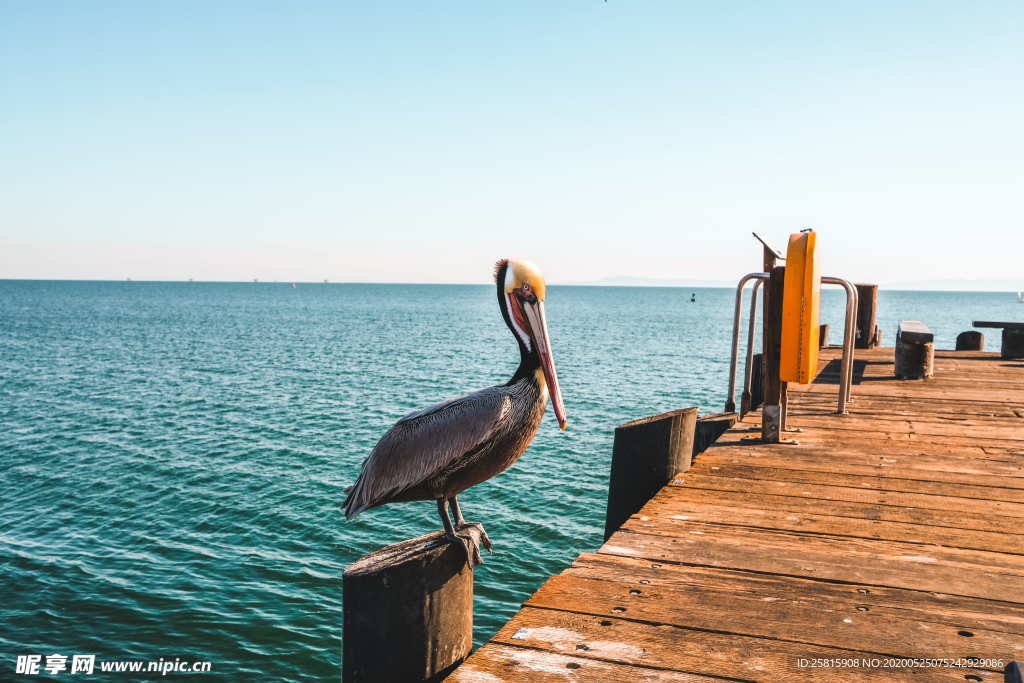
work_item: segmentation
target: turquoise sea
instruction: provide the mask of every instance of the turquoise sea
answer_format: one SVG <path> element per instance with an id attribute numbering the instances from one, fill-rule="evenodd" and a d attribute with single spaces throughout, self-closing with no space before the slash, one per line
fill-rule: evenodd
<path id="1" fill-rule="evenodd" d="M 348 562 L 380 546 L 432 531 L 439 526 L 433 503 L 408 503 L 374 510 L 347 524 L 337 506 L 362 461 L 382 433 L 401 415 L 453 395 L 507 380 L 518 360 L 515 344 L 500 318 L 493 288 L 485 286 L 0 281 L 0 678 L 13 679 L 17 654 L 95 654 L 98 660 L 208 660 L 217 679 L 313 682 L 338 678 L 342 616 L 341 574 Z M 550 411 L 533 445 L 511 470 L 462 496 L 467 518 L 484 522 L 495 546 L 476 576 L 476 640 L 485 641 L 545 578 L 600 544 L 613 428 L 622 421 L 693 404 L 708 412 L 721 411 L 726 388 L 733 292 L 725 289 L 552 287 L 546 309 L 571 428 L 559 433 Z M 945 347 L 976 318 L 1024 319 L 1014 293 L 881 292 L 879 319 L 889 346 L 899 318 L 923 319 L 937 333 L 938 347 Z M 841 336 L 842 296 L 830 290 L 823 304 L 835 344 Z M 998 350 L 998 337 L 988 332 L 988 349 Z"/>

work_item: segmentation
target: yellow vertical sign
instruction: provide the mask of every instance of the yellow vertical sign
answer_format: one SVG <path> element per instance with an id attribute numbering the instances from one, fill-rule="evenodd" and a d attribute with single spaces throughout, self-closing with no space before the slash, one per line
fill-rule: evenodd
<path id="1" fill-rule="evenodd" d="M 788 245 L 785 270 L 782 315 L 780 359 L 780 380 L 784 382 L 808 383 L 816 376 L 819 344 L 820 294 L 820 274 L 815 252 L 816 234 L 812 230 L 791 235 Z"/>

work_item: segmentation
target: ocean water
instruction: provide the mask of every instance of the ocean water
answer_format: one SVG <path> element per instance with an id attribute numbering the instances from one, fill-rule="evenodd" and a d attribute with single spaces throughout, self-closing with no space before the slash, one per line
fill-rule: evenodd
<path id="1" fill-rule="evenodd" d="M 0 679 L 11 679 L 17 654 L 95 654 L 98 660 L 206 660 L 224 680 L 317 681 L 337 678 L 340 662 L 343 568 L 366 552 L 440 527 L 432 502 L 380 507 L 347 524 L 337 506 L 376 440 L 401 415 L 445 398 L 508 379 L 517 364 L 516 344 L 501 321 L 492 287 L 406 285 L 0 281 L 0 645 Z M 485 642 L 544 579 L 601 542 L 612 434 L 617 423 L 693 404 L 708 412 L 721 410 L 725 395 L 733 292 L 718 289 L 552 287 L 546 309 L 571 429 L 559 433 L 550 410 L 533 444 L 512 469 L 461 496 L 467 518 L 484 522 L 495 546 L 476 576 L 475 638 Z M 922 319 L 937 333 L 938 347 L 949 347 L 974 318 L 1024 319 L 1024 309 L 1011 293 L 881 292 L 880 323 L 890 345 L 899 319 Z M 829 290 L 822 305 L 835 344 L 841 336 L 842 295 Z M 998 349 L 998 335 L 986 330 L 989 349 Z"/>

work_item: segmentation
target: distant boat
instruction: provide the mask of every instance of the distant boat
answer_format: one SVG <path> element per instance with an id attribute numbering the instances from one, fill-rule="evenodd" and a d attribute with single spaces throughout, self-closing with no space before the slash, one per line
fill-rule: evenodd
<path id="1" fill-rule="evenodd" d="M 697 302 L 696 301 L 695 294 L 696 293 L 691 294 L 691 298 L 690 302 L 693 303 Z"/>
<path id="2" fill-rule="evenodd" d="M 297 286 L 295 282 L 292 282 L 291 285 L 292 288 L 296 288 Z"/>
<path id="3" fill-rule="evenodd" d="M 127 281 L 129 282 L 133 280 L 132 279 L 131 277 L 127 277 L 126 280 Z"/>
<path id="4" fill-rule="evenodd" d="M 255 283 L 257 283 L 259 282 L 259 278 L 253 278 L 253 282 Z"/>
<path id="5" fill-rule="evenodd" d="M 1024 290 L 1020 290 L 1022 291 L 1018 291 L 1018 302 L 1020 303 L 1024 303 Z"/>

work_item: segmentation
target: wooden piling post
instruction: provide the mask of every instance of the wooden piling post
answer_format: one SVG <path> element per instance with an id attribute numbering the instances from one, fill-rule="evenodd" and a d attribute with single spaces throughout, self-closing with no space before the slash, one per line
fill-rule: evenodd
<path id="1" fill-rule="evenodd" d="M 1002 330 L 1001 341 L 1001 358 L 1006 359 L 1015 359 L 1024 358 L 1024 329 L 1006 327 Z"/>
<path id="2" fill-rule="evenodd" d="M 1024 322 L 1010 322 L 980 321 L 976 320 L 972 323 L 975 328 L 996 328 L 1002 330 L 1001 341 L 1001 359 L 1015 359 L 1024 358 Z"/>
<path id="3" fill-rule="evenodd" d="M 763 374 L 762 440 L 768 443 L 779 443 L 782 426 L 782 394 L 786 389 L 779 376 L 783 293 L 785 267 L 777 266 L 771 269 L 769 280 L 763 288 L 765 296 L 763 310 L 763 358 L 762 362 Z"/>
<path id="4" fill-rule="evenodd" d="M 895 348 L 895 377 L 902 379 L 926 379 L 933 375 L 933 369 L 934 347 L 932 342 L 926 342 L 914 344 L 897 341 Z"/>
<path id="5" fill-rule="evenodd" d="M 692 460 L 697 410 L 694 406 L 626 423 L 615 429 L 605 529 L 606 540 L 633 514 L 637 511 L 678 473 L 688 470 Z"/>
<path id="6" fill-rule="evenodd" d="M 726 431 L 736 423 L 737 417 L 735 413 L 717 413 L 697 417 L 693 442 L 692 456 L 695 458 L 712 444 Z"/>
<path id="7" fill-rule="evenodd" d="M 984 347 L 984 336 L 981 332 L 973 331 L 966 331 L 959 334 L 956 339 L 955 350 L 983 351 Z"/>
<path id="8" fill-rule="evenodd" d="M 472 648 L 473 606 L 473 573 L 463 548 L 446 538 L 443 531 L 433 533 L 380 549 L 352 563 L 344 572 L 343 645 L 342 680 L 346 683 L 366 681 L 428 681 L 443 678 L 469 655 Z M 478 537 L 475 526 L 463 530 Z"/>
<path id="9" fill-rule="evenodd" d="M 881 332 L 877 325 L 878 285 L 859 283 L 855 285 L 858 295 L 858 307 L 855 342 L 855 348 L 864 349 L 870 349 L 879 346 L 881 342 Z"/>
<path id="10" fill-rule="evenodd" d="M 740 420 L 748 413 L 758 408 L 762 403 L 763 396 L 762 391 L 763 376 L 762 369 L 762 354 L 758 353 L 751 356 L 750 379 L 749 386 L 741 393 Z"/>
<path id="11" fill-rule="evenodd" d="M 829 324 L 821 324 L 819 327 L 819 345 L 822 349 L 828 346 Z"/>
<path id="12" fill-rule="evenodd" d="M 922 323 L 918 321 L 900 321 L 894 353 L 894 373 L 897 378 L 906 379 L 926 379 L 933 375 L 934 358 L 933 333 Z"/>

